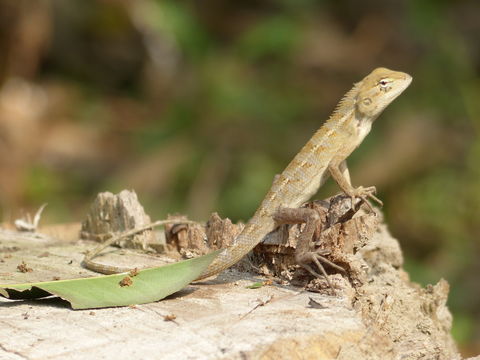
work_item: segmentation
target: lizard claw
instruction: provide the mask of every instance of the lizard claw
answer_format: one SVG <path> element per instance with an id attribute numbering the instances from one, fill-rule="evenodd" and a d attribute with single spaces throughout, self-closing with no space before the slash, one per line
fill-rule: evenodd
<path id="1" fill-rule="evenodd" d="M 297 258 L 297 263 L 305 269 L 314 276 L 318 278 L 324 277 L 326 280 L 330 288 L 334 289 L 323 266 L 321 262 L 325 263 L 338 270 L 344 273 L 347 272 L 343 268 L 337 265 L 329 260 L 323 256 L 329 253 L 329 251 L 320 249 L 314 252 L 310 252 L 303 254 L 301 258 Z M 316 271 L 308 264 L 313 262 L 320 271 L 323 274 L 321 275 Z"/>
<path id="2" fill-rule="evenodd" d="M 355 198 L 358 198 L 362 200 L 368 207 L 371 212 L 375 212 L 374 211 L 373 207 L 369 200 L 370 199 L 371 199 L 376 202 L 381 206 L 383 206 L 383 202 L 377 197 L 375 196 L 376 192 L 376 188 L 375 186 L 365 187 L 360 186 L 351 190 L 351 192 L 347 194 L 351 197 L 351 201 L 352 209 L 356 208 L 355 207 Z"/>

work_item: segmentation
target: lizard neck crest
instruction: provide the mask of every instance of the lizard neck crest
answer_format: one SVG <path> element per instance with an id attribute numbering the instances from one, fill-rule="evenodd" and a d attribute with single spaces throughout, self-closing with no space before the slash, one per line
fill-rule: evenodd
<path id="1" fill-rule="evenodd" d="M 362 82 L 355 83 L 353 87 L 345 94 L 343 98 L 339 101 L 330 118 L 331 119 L 344 116 L 352 112 L 355 107 L 356 98 L 358 94 L 361 83 Z"/>

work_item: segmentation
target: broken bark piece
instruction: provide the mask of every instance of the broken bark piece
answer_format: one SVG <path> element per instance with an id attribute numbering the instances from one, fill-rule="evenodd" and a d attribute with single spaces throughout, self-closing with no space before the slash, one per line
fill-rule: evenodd
<path id="1" fill-rule="evenodd" d="M 85 239 L 89 239 L 102 242 L 110 238 L 115 234 L 142 227 L 151 223 L 150 217 L 145 212 L 134 191 L 124 190 L 117 195 L 107 192 L 99 193 L 92 205 L 86 219 L 82 224 L 80 234 L 80 238 Z M 127 238 L 119 243 L 119 247 L 135 248 L 145 250 L 148 248 L 148 243 L 155 243 L 155 237 L 152 230 L 146 230 Z"/>
<path id="2" fill-rule="evenodd" d="M 243 229 L 244 225 L 241 223 L 233 224 L 229 218 L 221 219 L 218 213 L 214 212 L 211 216 L 206 225 L 206 229 L 207 241 L 208 247 L 213 250 L 222 249 L 227 247 L 231 245 L 236 237 Z"/>
<path id="3" fill-rule="evenodd" d="M 170 251 L 176 251 L 186 258 L 191 258 L 200 255 L 206 254 L 210 251 L 206 245 L 206 236 L 204 226 L 199 223 L 189 224 L 181 223 L 187 219 L 187 217 L 182 215 L 170 215 L 166 218 L 169 220 L 175 220 L 177 223 L 165 225 L 165 235 L 167 246 Z"/>
<path id="4" fill-rule="evenodd" d="M 179 215 L 169 216 L 168 220 L 175 220 L 178 224 L 166 225 L 165 228 L 166 240 L 167 244 L 171 250 L 176 250 L 185 257 L 189 258 L 194 256 L 203 255 L 212 251 L 225 248 L 231 245 L 236 236 L 240 233 L 243 228 L 243 224 L 233 224 L 229 218 L 222 219 L 215 211 L 205 225 L 199 224 L 182 224 L 182 221 L 188 220 L 186 216 Z"/>

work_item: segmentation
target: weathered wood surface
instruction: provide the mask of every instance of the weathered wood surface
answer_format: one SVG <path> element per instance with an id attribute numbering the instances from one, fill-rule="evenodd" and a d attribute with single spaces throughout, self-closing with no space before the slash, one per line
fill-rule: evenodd
<path id="1" fill-rule="evenodd" d="M 176 295 L 160 302 L 132 307 L 79 311 L 72 311 L 65 302 L 58 299 L 46 299 L 34 301 L 18 301 L 0 300 L 0 321 L 2 328 L 0 339 L 0 359 L 210 359 L 460 359 L 450 334 L 451 317 L 445 304 L 449 286 L 444 280 L 433 286 L 423 289 L 409 282 L 408 276 L 401 268 L 402 257 L 397 242 L 382 225 L 369 242 L 358 253 L 365 262 L 367 280 L 364 286 L 354 289 L 347 279 L 338 274 L 331 279 L 337 290 L 335 295 L 307 292 L 299 288 L 272 284 L 254 290 L 245 287 L 260 278 L 232 271 L 210 282 L 191 285 Z M 88 271 L 79 267 L 82 251 L 93 245 L 82 242 L 52 243 L 48 249 L 44 239 L 36 243 L 30 240 L 13 246 L 3 237 L 0 270 L 4 282 L 6 274 L 16 271 L 14 265 L 23 259 L 34 271 L 20 275 L 26 278 L 49 268 L 39 264 L 51 261 L 51 256 L 75 273 Z M 45 250 L 52 254 L 47 257 L 38 257 Z M 310 298 L 320 305 L 310 307 Z M 127 257 L 117 254 L 116 262 Z M 166 317 L 174 317 L 173 321 L 165 321 Z"/>

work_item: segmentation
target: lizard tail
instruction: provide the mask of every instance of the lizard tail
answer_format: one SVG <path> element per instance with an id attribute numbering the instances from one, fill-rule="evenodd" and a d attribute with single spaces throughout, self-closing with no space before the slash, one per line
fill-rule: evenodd
<path id="1" fill-rule="evenodd" d="M 195 281 L 198 281 L 209 277 L 219 273 L 235 264 L 241 259 L 261 241 L 265 235 L 274 229 L 275 225 L 273 219 L 270 217 L 269 221 L 265 221 L 267 219 L 262 219 L 263 221 L 256 221 L 257 216 L 254 216 L 246 225 L 242 232 L 236 237 L 232 245 L 221 252 L 217 257 Z"/>

